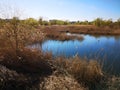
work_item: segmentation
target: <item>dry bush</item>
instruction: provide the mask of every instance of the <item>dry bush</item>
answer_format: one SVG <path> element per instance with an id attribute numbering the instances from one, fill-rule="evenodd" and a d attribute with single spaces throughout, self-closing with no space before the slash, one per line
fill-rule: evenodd
<path id="1" fill-rule="evenodd" d="M 42 76 L 30 74 L 17 73 L 16 71 L 10 69 L 5 67 L 6 66 L 0 65 L 0 90 L 41 90 L 40 85 L 43 80 L 44 80 L 44 76 Z"/>
<path id="2" fill-rule="evenodd" d="M 0 90 L 21 90 L 19 89 L 25 90 L 25 87 L 28 87 L 30 83 L 28 79 L 28 78 L 21 74 L 19 74 L 16 72 L 7 68 L 4 66 L 0 65 Z"/>
<path id="3" fill-rule="evenodd" d="M 43 55 L 42 51 L 34 50 L 32 50 L 24 48 L 19 50 L 17 54 L 16 54 L 15 50 L 8 48 L 4 49 L 1 49 L 0 51 L 2 59 L 0 60 L 0 64 L 1 64 L 11 69 L 13 69 L 17 71 L 18 72 L 27 73 L 31 73 L 46 74 L 51 74 L 52 72 L 52 68 L 50 64 L 49 65 L 49 60 L 50 60 L 52 55 L 48 53 L 44 54 Z"/>
<path id="4" fill-rule="evenodd" d="M 42 32 L 41 30 L 34 28 L 30 29 L 30 26 L 25 24 L 21 21 L 18 19 L 13 20 L 15 19 L 11 20 L 10 22 L 5 23 L 3 30 L 5 30 L 3 32 L 3 36 L 4 38 L 2 39 L 6 39 L 11 45 L 12 43 L 12 47 L 13 46 L 17 44 L 18 46 L 16 47 L 20 47 L 30 43 L 38 42 L 42 42 L 44 40 L 44 36 L 45 36 Z"/>
<path id="5" fill-rule="evenodd" d="M 90 88 L 94 89 L 95 88 L 100 84 L 103 76 L 103 73 L 101 68 L 98 62 L 94 60 L 91 60 L 89 61 L 81 59 L 77 56 L 76 57 L 69 59 L 62 58 L 58 58 L 56 61 L 56 66 L 58 69 L 59 72 L 60 70 L 64 72 L 63 73 L 67 74 L 68 73 L 74 77 L 79 83 L 89 87 Z"/>

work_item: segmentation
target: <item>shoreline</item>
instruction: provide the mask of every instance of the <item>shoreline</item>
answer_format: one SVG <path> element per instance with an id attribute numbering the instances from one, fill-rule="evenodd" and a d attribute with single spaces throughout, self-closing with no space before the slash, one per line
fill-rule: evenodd
<path id="1" fill-rule="evenodd" d="M 48 29 L 49 30 L 52 32 L 53 31 L 54 32 L 58 31 L 56 32 L 62 33 L 71 32 L 69 33 L 73 33 L 77 34 L 75 33 L 80 34 L 91 34 L 95 35 L 93 34 L 100 35 L 120 35 L 120 28 L 110 28 L 109 26 L 99 27 L 92 25 L 53 25 L 49 26 L 45 26 L 42 28 L 40 28 L 44 31 L 43 32 L 49 33 Z"/>

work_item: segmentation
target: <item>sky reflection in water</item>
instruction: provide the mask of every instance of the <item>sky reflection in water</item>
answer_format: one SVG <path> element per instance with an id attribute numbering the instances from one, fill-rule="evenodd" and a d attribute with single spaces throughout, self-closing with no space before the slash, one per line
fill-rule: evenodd
<path id="1" fill-rule="evenodd" d="M 81 41 L 77 40 L 61 41 L 52 40 L 48 40 L 42 43 L 42 49 L 45 53 L 47 51 L 52 52 L 54 57 L 61 56 L 72 57 L 76 55 L 76 54 L 80 56 L 82 58 L 87 57 L 88 59 L 92 59 L 101 60 L 101 62 L 104 61 L 104 65 L 105 65 L 108 71 L 113 71 L 113 73 L 115 73 L 120 74 L 120 64 L 119 66 L 120 62 L 120 37 L 118 36 L 97 36 L 83 35 L 84 39 L 84 40 Z M 35 44 L 31 46 L 34 48 L 40 48 L 40 44 Z"/>

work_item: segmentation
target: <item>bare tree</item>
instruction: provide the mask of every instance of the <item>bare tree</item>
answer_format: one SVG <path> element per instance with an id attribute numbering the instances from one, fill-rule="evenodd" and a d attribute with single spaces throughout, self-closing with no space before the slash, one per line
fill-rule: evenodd
<path id="1" fill-rule="evenodd" d="M 4 19 L 4 23 L 5 21 L 4 26 L 5 27 L 3 27 L 6 38 L 4 39 L 8 39 L 5 41 L 9 41 L 10 46 L 16 50 L 16 55 L 19 48 L 18 37 L 18 36 L 20 21 L 19 23 L 20 12 L 18 8 L 13 5 L 9 5 L 7 2 L 6 4 L 2 2 L 1 4 L 0 2 L 0 18 Z"/>
<path id="2" fill-rule="evenodd" d="M 6 41 L 10 47 L 12 47 L 16 52 L 17 55 L 18 53 L 18 52 L 21 48 L 21 47 L 25 46 L 26 42 L 27 42 L 27 43 L 31 41 L 31 42 L 39 40 L 44 38 L 43 32 L 42 34 L 41 31 L 36 29 L 34 31 L 32 27 L 32 31 L 30 27 L 29 29 L 30 26 L 25 24 L 24 21 L 26 20 L 20 20 L 21 13 L 19 9 L 14 6 L 8 5 L 9 4 L 3 5 L 5 4 L 0 4 L 0 18 L 4 19 L 4 21 L 5 21 L 3 30 L 2 30 L 4 34 L 3 33 L 5 40 L 6 38 Z"/>

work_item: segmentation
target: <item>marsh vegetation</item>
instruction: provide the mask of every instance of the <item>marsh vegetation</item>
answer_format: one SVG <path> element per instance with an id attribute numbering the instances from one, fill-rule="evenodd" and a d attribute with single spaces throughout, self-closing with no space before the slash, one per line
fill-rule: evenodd
<path id="1" fill-rule="evenodd" d="M 103 69 L 103 64 L 96 59 L 102 59 L 98 57 L 96 58 L 90 57 L 90 58 L 86 56 L 85 50 L 88 50 L 87 55 L 90 56 L 91 52 L 96 52 L 96 45 L 100 46 L 99 49 L 103 49 L 101 44 L 107 44 L 105 43 L 92 43 L 94 39 L 88 36 L 87 40 L 91 42 L 89 43 L 85 41 L 84 46 L 86 46 L 81 48 L 82 50 L 79 54 L 80 45 L 74 46 L 69 48 L 69 43 L 78 42 L 78 44 L 82 43 L 86 38 L 85 34 L 103 35 L 120 35 L 120 18 L 114 23 L 111 19 L 107 20 L 103 20 L 100 18 L 95 19 L 95 20 L 90 22 L 86 21 L 77 21 L 73 22 L 73 21 L 52 20 L 46 21 L 41 18 L 39 20 L 33 19 L 35 18 L 20 19 L 16 15 L 10 18 L 6 17 L 0 17 L 0 89 L 3 90 L 14 90 L 12 89 L 21 90 L 67 90 L 65 89 L 74 90 L 97 90 L 113 88 L 118 89 L 120 88 L 119 83 L 119 77 L 108 77 L 112 75 L 106 73 Z M 109 53 L 109 49 L 114 50 L 116 50 L 118 55 L 119 55 L 120 43 L 120 39 L 116 37 L 117 41 L 110 37 L 110 42 L 105 38 L 99 38 L 97 35 L 98 41 L 96 38 L 94 42 L 104 42 L 108 41 L 107 43 L 111 45 L 111 46 L 107 48 Z M 58 52 L 62 49 L 60 48 L 56 50 L 59 50 L 55 52 L 57 45 L 56 44 L 57 39 L 59 44 L 61 42 L 60 46 L 68 53 L 63 53 L 57 56 L 57 52 Z M 118 86 L 116 88 L 107 82 L 112 80 L 113 78 L 115 83 L 117 81 Z M 48 50 L 51 43 L 54 50 L 51 52 L 46 50 L 47 47 Z M 33 48 L 35 43 L 39 43 L 39 48 Z M 115 55 L 115 62 L 119 63 L 119 56 L 117 58 Z M 44 46 L 47 41 L 48 44 L 45 49 Z M 117 46 L 113 49 L 113 42 Z M 73 52 L 75 48 L 77 48 L 78 52 Z M 68 43 L 64 48 L 64 42 Z M 66 58 L 67 54 L 69 54 L 69 58 Z M 49 42 L 50 39 L 53 43 Z M 70 52 L 75 54 L 71 55 Z M 80 55 L 84 54 L 83 57 Z M 92 51 L 90 49 L 92 46 Z M 85 44 L 88 44 L 87 47 Z M 103 45 L 104 47 L 108 46 Z M 104 53 L 103 51 L 100 52 Z"/>

